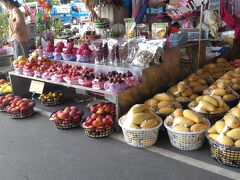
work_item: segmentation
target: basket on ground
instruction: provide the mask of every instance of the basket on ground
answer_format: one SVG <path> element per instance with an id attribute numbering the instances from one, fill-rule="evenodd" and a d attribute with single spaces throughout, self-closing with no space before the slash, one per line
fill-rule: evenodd
<path id="1" fill-rule="evenodd" d="M 164 121 L 164 126 L 166 127 L 170 141 L 171 144 L 175 147 L 181 150 L 195 150 L 201 148 L 205 140 L 205 133 L 207 129 L 203 130 L 199 132 L 181 132 L 174 130 Z M 210 123 L 207 119 L 202 120 L 208 124 L 208 127 L 210 127 Z M 171 114 L 170 116 L 172 116 Z"/>
<path id="2" fill-rule="evenodd" d="M 113 125 L 108 125 L 110 126 L 96 128 L 94 127 L 90 128 L 82 125 L 83 128 L 85 133 L 86 133 L 87 136 L 94 138 L 100 138 L 109 136 L 113 131 Z"/>
<path id="3" fill-rule="evenodd" d="M 208 133 L 206 133 L 206 137 L 208 138 L 211 150 L 211 156 L 220 163 L 224 165 L 230 166 L 233 167 L 240 167 L 240 148 L 235 147 L 231 147 L 223 145 L 220 144 L 209 137 Z"/>
<path id="4" fill-rule="evenodd" d="M 29 117 L 33 115 L 34 113 L 34 109 L 33 107 L 30 107 L 26 108 L 26 109 L 14 112 L 10 111 L 12 112 L 9 112 L 9 114 L 10 118 L 15 119 L 21 119 Z"/>
<path id="5" fill-rule="evenodd" d="M 158 125 L 156 127 L 148 129 L 135 129 L 125 128 L 123 125 L 124 120 L 125 122 L 126 116 L 125 114 L 124 116 L 119 119 L 119 124 L 122 129 L 125 140 L 129 145 L 134 147 L 143 148 L 149 147 L 155 144 L 157 140 L 158 136 L 159 130 L 162 124 L 162 119 L 160 119 L 160 121 Z"/>

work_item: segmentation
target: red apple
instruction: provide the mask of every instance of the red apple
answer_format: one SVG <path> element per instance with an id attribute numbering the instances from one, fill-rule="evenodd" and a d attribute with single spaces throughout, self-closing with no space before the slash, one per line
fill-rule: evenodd
<path id="1" fill-rule="evenodd" d="M 91 116 L 92 119 L 95 119 L 99 116 L 95 113 L 93 113 Z"/>

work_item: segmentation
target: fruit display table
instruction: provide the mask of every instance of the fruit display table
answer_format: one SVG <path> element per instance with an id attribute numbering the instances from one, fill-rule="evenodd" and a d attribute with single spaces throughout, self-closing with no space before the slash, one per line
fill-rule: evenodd
<path id="1" fill-rule="evenodd" d="M 116 111 L 117 120 L 120 115 L 125 114 L 133 104 L 140 103 L 149 98 L 155 94 L 164 90 L 168 87 L 176 83 L 181 78 L 180 69 L 180 54 L 181 48 L 186 48 L 183 46 L 179 47 L 175 47 L 169 47 L 163 51 L 162 60 L 162 64 L 152 66 L 147 68 L 132 67 L 128 65 L 117 66 L 105 65 L 97 65 L 89 63 L 83 63 L 67 61 L 58 60 L 52 60 L 58 62 L 65 63 L 73 65 L 79 65 L 93 68 L 97 71 L 108 72 L 106 71 L 115 70 L 121 72 L 127 72 L 129 69 L 133 74 L 137 75 L 141 82 L 135 87 L 124 90 L 123 92 L 117 93 L 108 92 L 104 90 L 98 90 L 91 88 L 78 85 L 71 85 L 66 83 L 60 82 L 60 83 L 49 80 L 21 75 L 17 74 L 14 72 L 9 73 L 13 88 L 13 94 L 28 97 L 32 94 L 29 91 L 31 80 L 39 81 L 54 85 L 53 87 L 57 85 L 62 86 L 71 87 L 77 89 L 85 94 L 88 93 L 94 93 L 103 96 L 103 97 L 116 105 L 117 113 Z M 198 45 L 192 44 L 193 48 Z M 187 46 L 192 46 L 188 44 Z"/>

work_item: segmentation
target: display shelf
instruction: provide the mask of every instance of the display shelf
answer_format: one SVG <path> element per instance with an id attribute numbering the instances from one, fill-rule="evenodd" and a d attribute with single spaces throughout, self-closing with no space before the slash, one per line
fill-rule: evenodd
<path id="1" fill-rule="evenodd" d="M 99 90 L 91 88 L 78 85 L 73 85 L 63 82 L 55 82 L 51 80 L 47 80 L 42 78 L 38 78 L 24 75 L 17 74 L 13 71 L 9 72 L 10 77 L 11 75 L 20 77 L 27 78 L 33 80 L 49 83 L 63 86 L 70 87 L 77 89 L 81 89 L 83 91 L 88 91 L 99 94 L 100 95 L 106 96 L 108 97 L 117 96 L 117 94 L 103 90 Z M 112 102 L 115 103 L 117 102 Z"/>
<path id="2" fill-rule="evenodd" d="M 118 63 L 117 65 L 109 64 L 103 64 L 87 63 L 72 61 L 59 60 L 53 59 L 49 59 L 52 61 L 65 64 L 72 65 L 87 67 L 92 68 L 97 72 L 99 71 L 100 72 L 106 73 L 114 70 L 116 71 L 125 72 L 130 71 L 140 79 L 142 78 L 142 71 L 147 68 L 132 66 L 128 63 Z"/>

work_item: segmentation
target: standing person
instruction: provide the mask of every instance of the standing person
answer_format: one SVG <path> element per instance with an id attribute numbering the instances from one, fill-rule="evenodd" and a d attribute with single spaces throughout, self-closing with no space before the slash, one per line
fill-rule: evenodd
<path id="1" fill-rule="evenodd" d="M 18 56 L 22 55 L 26 57 L 28 57 L 29 53 L 28 37 L 27 32 L 27 27 L 25 21 L 24 14 L 19 10 L 20 5 L 17 0 L 0 0 L 0 1 L 3 5 L 5 8 L 5 9 L 9 11 L 9 33 L 10 41 L 12 42 L 14 59 L 17 59 Z"/>

